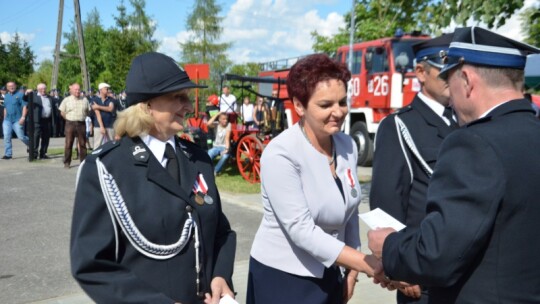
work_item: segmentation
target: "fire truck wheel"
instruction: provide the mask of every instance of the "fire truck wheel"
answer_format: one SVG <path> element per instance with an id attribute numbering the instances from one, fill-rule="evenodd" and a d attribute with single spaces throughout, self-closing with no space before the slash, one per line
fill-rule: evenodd
<path id="1" fill-rule="evenodd" d="M 373 155 L 373 143 L 370 137 L 365 123 L 359 121 L 354 123 L 351 129 L 350 134 L 355 142 L 357 146 L 358 150 L 358 166 L 370 166 L 372 161 Z"/>

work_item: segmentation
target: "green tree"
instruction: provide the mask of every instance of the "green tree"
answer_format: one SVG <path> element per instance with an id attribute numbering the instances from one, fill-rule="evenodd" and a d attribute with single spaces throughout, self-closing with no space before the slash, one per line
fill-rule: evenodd
<path id="1" fill-rule="evenodd" d="M 82 85 L 82 78 L 81 67 L 80 63 L 78 42 L 77 35 L 74 22 L 71 22 L 70 31 L 68 32 L 64 32 L 63 35 L 66 40 L 65 44 L 63 46 L 64 52 L 61 53 L 61 59 L 59 67 L 59 72 L 57 88 L 63 92 L 67 92 L 70 84 L 76 82 Z"/>
<path id="2" fill-rule="evenodd" d="M 52 74 L 53 64 L 52 60 L 48 59 L 44 59 L 39 65 L 38 69 L 29 76 L 27 83 L 29 88 L 35 89 L 37 88 L 37 84 L 42 83 L 48 84 L 47 85 L 49 90 L 50 88 L 51 90 L 50 85 L 51 76 Z"/>
<path id="3" fill-rule="evenodd" d="M 146 15 L 145 10 L 145 0 L 129 0 L 129 1 L 133 8 L 133 12 L 129 15 L 126 16 L 127 20 L 132 31 L 138 34 L 134 36 L 138 51 L 142 53 L 150 51 L 154 51 L 158 48 L 159 44 L 153 37 L 156 27 L 155 23 L 151 20 L 150 16 Z"/>
<path id="4" fill-rule="evenodd" d="M 186 27 L 192 33 L 185 43 L 180 43 L 182 60 L 183 64 L 190 63 L 208 63 L 210 66 L 210 79 L 207 83 L 209 87 L 209 91 L 213 93 L 217 92 L 219 88 L 220 77 L 232 63 L 227 56 L 226 52 L 230 47 L 232 43 L 219 43 L 217 42 L 221 36 L 223 29 L 221 25 L 223 18 L 218 15 L 222 9 L 214 0 L 196 0 L 194 6 L 193 11 L 188 15 Z"/>
<path id="5" fill-rule="evenodd" d="M 423 33 L 436 35 L 453 21 L 464 27 L 469 19 L 486 24 L 488 28 L 498 27 L 504 25 L 505 21 L 515 13 L 517 9 L 523 6 L 523 0 L 495 0 L 489 1 L 481 0 L 414 0 L 410 1 L 402 0 L 362 0 L 355 3 L 355 22 L 354 41 L 365 41 L 392 36 L 399 27 L 406 32 L 410 32 L 414 30 L 422 30 Z M 324 37 L 313 31 L 312 36 L 314 41 L 313 50 L 333 54 L 338 47 L 349 43 L 349 33 L 351 22 L 351 13 L 344 15 L 346 24 L 345 28 L 340 28 L 338 33 L 332 37 Z"/>
<path id="6" fill-rule="evenodd" d="M 106 33 L 107 37 L 104 41 L 104 44 L 102 56 L 105 68 L 97 77 L 98 82 L 105 81 L 110 84 L 114 91 L 119 91 L 125 88 L 125 80 L 133 58 L 143 53 L 156 50 L 158 46 L 158 42 L 152 39 L 155 28 L 151 20 L 145 13 L 145 1 L 138 1 L 130 0 L 130 4 L 135 8 L 133 14 L 128 14 L 123 0 L 117 8 L 118 15 L 114 16 L 117 25 L 108 29 Z"/>
<path id="7" fill-rule="evenodd" d="M 5 44 L 0 41 L 0 81 L 3 85 L 9 81 L 15 81 L 19 86 L 23 85 L 27 85 L 27 80 L 30 74 L 34 71 L 33 68 L 35 56 L 27 42 L 21 39 L 18 33 L 15 33 L 14 37 L 9 43 Z"/>
<path id="8" fill-rule="evenodd" d="M 458 25 L 465 26 L 469 19 L 486 24 L 488 28 L 497 28 L 505 24 L 506 20 L 510 18 L 514 13 L 524 5 L 524 0 L 492 0 L 488 1 L 482 0 L 439 0 L 433 2 L 430 9 L 430 24 L 435 27 L 442 28 L 446 27 L 453 19 Z"/>
<path id="9" fill-rule="evenodd" d="M 133 58 L 143 53 L 157 50 L 158 42 L 152 38 L 155 30 L 155 26 L 145 12 L 145 0 L 130 0 L 129 2 L 133 7 L 133 12 L 129 14 L 123 0 L 117 7 L 118 15 L 114 17 L 116 25 L 104 30 L 98 10 L 95 8 L 88 14 L 86 19 L 83 23 L 83 33 L 85 41 L 85 50 L 91 85 L 95 89 L 100 82 L 108 82 L 114 91 L 119 91 L 125 88 L 125 79 Z M 76 82 L 81 83 L 82 79 L 80 65 L 78 42 L 75 27 L 72 22 L 69 32 L 63 33 L 66 40 L 64 47 L 64 52 L 60 66 L 59 81 L 58 88 L 65 91 L 71 83 Z"/>
<path id="10" fill-rule="evenodd" d="M 366 41 L 380 38 L 393 36 L 394 32 L 399 28 L 407 32 L 413 31 L 426 22 L 427 17 L 425 14 L 429 7 L 429 1 L 425 0 L 382 0 L 378 1 L 370 0 L 361 0 L 356 3 L 355 8 L 355 24 L 354 41 Z M 324 52 L 331 55 L 336 52 L 337 48 L 342 45 L 348 44 L 351 19 L 351 13 L 344 15 L 346 26 L 345 28 L 340 28 L 338 34 L 332 37 L 327 37 L 319 35 L 316 31 L 311 33 L 314 40 L 313 50 L 320 52 Z"/>
<path id="11" fill-rule="evenodd" d="M 108 81 L 107 79 L 99 79 L 99 75 L 105 70 L 104 57 L 104 52 L 108 51 L 105 47 L 105 42 L 107 38 L 107 33 L 101 23 L 100 16 L 98 10 L 95 8 L 89 12 L 86 19 L 83 23 L 84 39 L 87 68 L 90 76 L 91 86 L 95 91 L 99 82 Z"/>
<path id="12" fill-rule="evenodd" d="M 528 8 L 520 15 L 522 30 L 526 37 L 525 42 L 536 47 L 540 47 L 540 5 Z"/>

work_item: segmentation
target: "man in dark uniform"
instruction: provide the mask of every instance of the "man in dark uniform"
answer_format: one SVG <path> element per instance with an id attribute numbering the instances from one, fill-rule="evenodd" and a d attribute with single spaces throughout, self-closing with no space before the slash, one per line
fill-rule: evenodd
<path id="1" fill-rule="evenodd" d="M 193 105 L 189 98 L 189 90 L 197 87 L 173 59 L 163 54 L 151 52 L 137 56 L 133 61 L 126 81 L 128 107 L 119 116 L 114 129 L 121 140 L 108 142 L 92 153 L 81 166 L 75 199 L 71 241 L 71 262 L 72 274 L 87 294 L 98 303 L 217 303 L 222 295 L 233 296 L 232 279 L 236 242 L 236 236 L 223 212 L 219 194 L 215 183 L 212 163 L 206 152 L 193 143 L 179 139 L 176 133 L 182 130 L 185 115 L 193 111 Z"/>
<path id="2" fill-rule="evenodd" d="M 370 194 L 370 209 L 380 208 L 388 213 L 403 223 L 410 229 L 417 229 L 425 215 L 427 189 L 431 171 L 435 166 L 438 151 L 443 140 L 457 125 L 449 108 L 449 92 L 447 84 L 438 77 L 442 65 L 441 51 L 448 51 L 448 47 L 452 39 L 452 34 L 447 34 L 439 37 L 421 42 L 413 46 L 415 54 L 415 69 L 417 78 L 421 85 L 421 90 L 416 96 L 410 105 L 389 116 L 381 122 L 376 135 L 371 187 Z M 428 303 L 427 289 L 422 288 L 422 295 L 420 299 L 406 296 L 401 292 L 397 292 L 397 303 Z M 445 112 L 451 114 L 447 117 L 443 116 Z M 410 140 L 406 136 L 405 132 L 410 135 Z M 396 124 L 402 127 L 397 129 Z M 415 148 L 417 153 L 412 152 Z"/>
<path id="3" fill-rule="evenodd" d="M 46 93 L 46 85 L 40 82 L 37 86 L 37 92 L 33 92 L 33 90 L 29 89 L 22 99 L 28 102 L 28 95 L 33 93 L 33 122 L 29 122 L 34 124 L 34 158 L 37 159 L 39 154 L 39 159 L 49 159 L 47 152 L 51 135 L 51 131 L 53 123 L 53 112 L 54 106 L 52 97 Z"/>
<path id="4" fill-rule="evenodd" d="M 540 303 L 540 244 L 536 230 L 540 211 L 539 197 L 540 163 L 537 158 L 540 147 L 540 121 L 536 119 L 528 101 L 523 98 L 523 71 L 528 53 L 540 53 L 540 50 L 478 27 L 457 28 L 440 76 L 447 80 L 450 90 L 450 100 L 462 127 L 451 134 L 444 140 L 428 189 L 426 216 L 419 228 L 413 231 L 406 229 L 396 233 L 389 227 L 368 232 L 370 250 L 381 255 L 384 272 L 389 279 L 414 283 L 429 287 L 430 303 Z M 378 273 L 377 278 L 385 280 L 383 273 Z"/>

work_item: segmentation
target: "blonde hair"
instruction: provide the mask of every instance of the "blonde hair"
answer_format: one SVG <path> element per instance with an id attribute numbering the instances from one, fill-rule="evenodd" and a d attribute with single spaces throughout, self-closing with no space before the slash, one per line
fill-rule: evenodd
<path id="1" fill-rule="evenodd" d="M 154 125 L 154 118 L 149 114 L 148 110 L 148 102 L 142 102 L 135 105 L 129 107 L 124 110 L 119 112 L 114 125 L 115 132 L 117 136 L 121 137 L 127 134 L 130 137 L 135 137 L 141 135 L 148 134 L 151 129 Z"/>

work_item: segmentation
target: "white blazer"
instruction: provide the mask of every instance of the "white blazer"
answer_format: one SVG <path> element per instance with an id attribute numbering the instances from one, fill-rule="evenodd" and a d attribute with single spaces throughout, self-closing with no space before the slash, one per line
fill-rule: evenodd
<path id="1" fill-rule="evenodd" d="M 356 172 L 357 162 L 357 149 L 351 137 L 340 132 L 333 136 L 336 152 L 336 172 L 343 186 L 345 202 L 331 173 L 327 157 L 316 150 L 305 138 L 297 123 L 272 140 L 263 153 L 261 160 L 261 191 L 264 210 L 263 218 L 252 245 L 251 256 L 266 266 L 297 275 L 322 278 L 324 268 L 333 265 L 345 245 L 360 249 L 358 209 L 361 193 Z"/>

